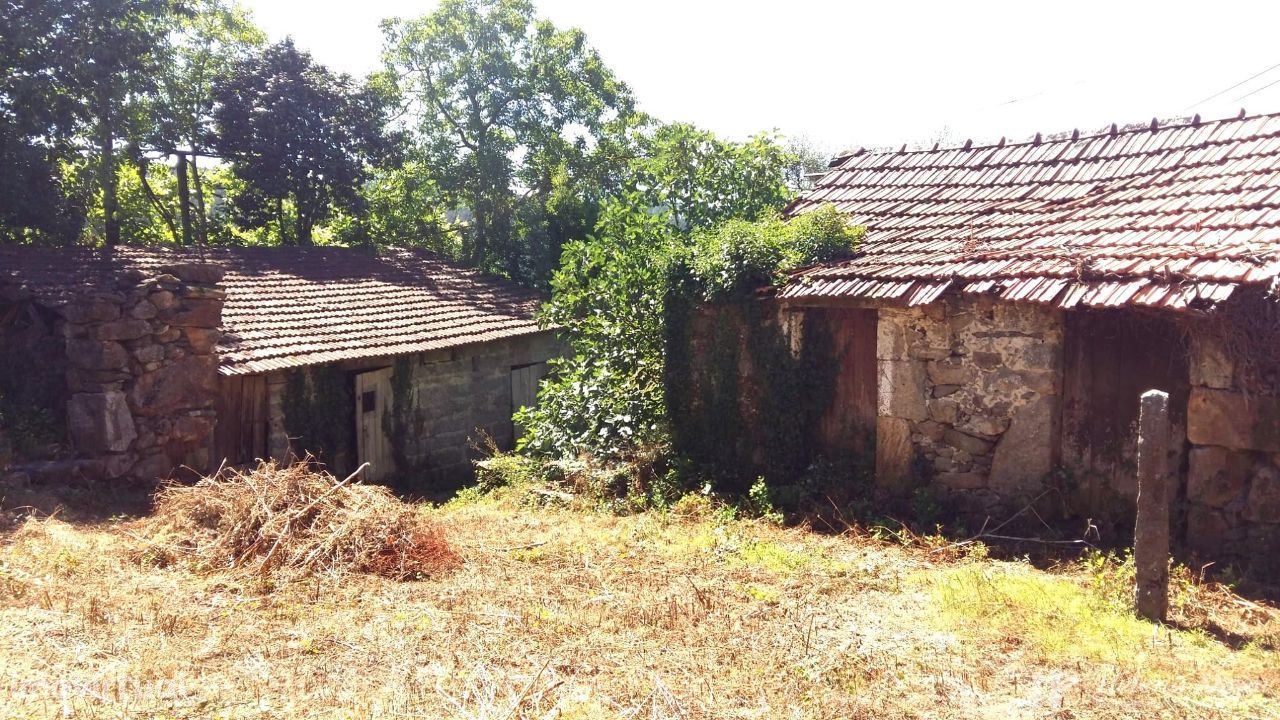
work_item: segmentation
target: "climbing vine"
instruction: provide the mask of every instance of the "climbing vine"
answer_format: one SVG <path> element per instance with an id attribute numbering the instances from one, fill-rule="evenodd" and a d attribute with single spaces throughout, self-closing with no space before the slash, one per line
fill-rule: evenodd
<path id="1" fill-rule="evenodd" d="M 831 405 L 839 363 L 830 338 L 821 325 L 806 318 L 801 320 L 803 341 L 796 350 L 777 317 L 775 304 L 765 299 L 739 298 L 707 306 L 671 305 L 669 315 L 667 394 L 673 445 L 677 452 L 694 463 L 702 475 L 713 477 L 726 489 L 744 492 L 759 475 L 773 481 L 797 477 L 815 456 L 816 424 Z"/>
<path id="2" fill-rule="evenodd" d="M 418 401 L 417 390 L 413 382 L 413 360 L 408 356 L 400 356 L 395 362 L 390 382 L 391 396 L 394 400 L 384 414 L 382 421 L 397 469 L 397 475 L 402 482 L 416 478 L 426 469 L 423 461 L 415 461 L 410 451 L 411 442 L 415 438 L 422 438 L 426 435 L 427 417 Z"/>
<path id="3" fill-rule="evenodd" d="M 295 370 L 288 373 L 282 397 L 282 405 L 284 424 L 295 454 L 302 456 L 309 452 L 317 461 L 327 465 L 337 473 L 352 469 L 354 458 L 354 431 L 355 403 L 353 383 L 349 373 L 336 366 L 323 365 L 307 370 Z"/>
<path id="4" fill-rule="evenodd" d="M 831 207 L 788 221 L 775 217 L 752 222 L 736 220 L 685 235 L 661 215 L 620 206 L 607 209 L 599 225 L 601 236 L 566 247 L 563 266 L 553 280 L 553 299 L 544 317 L 562 328 L 573 349 L 569 357 L 559 362 L 539 397 L 539 405 L 516 420 L 530 429 L 521 447 L 535 454 L 557 458 L 588 457 L 611 462 L 627 462 L 630 458 L 653 457 L 652 447 L 664 447 L 689 456 L 705 471 L 737 486 L 756 458 L 774 475 L 794 471 L 806 454 L 809 429 L 818 414 L 812 404 L 828 400 L 832 393 L 822 390 L 833 364 L 820 359 L 822 342 L 810 343 L 795 357 L 769 309 L 773 304 L 752 299 L 761 287 L 783 281 L 790 270 L 852 252 L 862 233 Z M 733 309 L 736 320 L 705 329 L 704 304 Z"/>
<path id="5" fill-rule="evenodd" d="M 1243 389 L 1270 394 L 1280 393 L 1280 304 L 1275 297 L 1241 290 L 1228 302 L 1217 307 L 1209 316 L 1192 320 L 1188 328 L 1189 333 L 1200 341 L 1218 344 L 1233 364 L 1238 382 Z"/>

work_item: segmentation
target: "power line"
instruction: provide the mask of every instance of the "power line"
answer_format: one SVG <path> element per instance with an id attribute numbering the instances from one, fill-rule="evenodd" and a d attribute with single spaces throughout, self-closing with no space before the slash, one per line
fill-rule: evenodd
<path id="1" fill-rule="evenodd" d="M 1277 63 L 1231 86 L 1198 101 L 1187 106 L 1183 110 L 1187 110 L 1219 97 L 1248 83 L 1280 67 L 1280 63 Z M 1244 95 L 1241 99 L 1249 95 Z"/>
<path id="2" fill-rule="evenodd" d="M 1236 99 L 1236 102 L 1242 100 L 1278 84 L 1280 84 L 1280 80 L 1276 80 L 1262 87 L 1245 94 Z"/>

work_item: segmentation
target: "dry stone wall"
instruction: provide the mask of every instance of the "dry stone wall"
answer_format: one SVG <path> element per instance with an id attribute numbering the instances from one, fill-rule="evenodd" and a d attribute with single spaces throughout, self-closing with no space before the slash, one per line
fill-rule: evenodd
<path id="1" fill-rule="evenodd" d="M 1189 547 L 1203 557 L 1237 560 L 1259 575 L 1280 577 L 1280 399 L 1268 388 L 1249 381 L 1216 332 L 1191 332 L 1190 367 L 1192 387 L 1188 405 L 1188 439 L 1191 445 L 1186 476 L 1186 536 Z"/>
<path id="2" fill-rule="evenodd" d="M 149 482 L 169 475 L 176 466 L 205 467 L 209 440 L 216 422 L 214 409 L 218 360 L 213 351 L 219 340 L 224 291 L 217 286 L 224 272 L 214 265 L 180 264 L 165 267 L 152 276 L 135 269 L 121 272 L 113 287 L 92 287 L 72 302 L 59 306 L 68 364 L 67 426 L 70 443 L 76 454 L 72 468 L 47 467 L 40 470 L 51 473 L 71 471 L 82 476 L 111 479 L 124 478 Z"/>
<path id="3" fill-rule="evenodd" d="M 957 503 L 959 509 L 977 512 L 996 512 L 1003 503 L 1037 494 L 1057 462 L 1063 350 L 1062 311 L 1044 306 L 959 298 L 919 308 L 880 308 L 877 344 L 878 381 L 877 478 L 880 484 L 903 493 L 919 485 L 930 485 Z"/>

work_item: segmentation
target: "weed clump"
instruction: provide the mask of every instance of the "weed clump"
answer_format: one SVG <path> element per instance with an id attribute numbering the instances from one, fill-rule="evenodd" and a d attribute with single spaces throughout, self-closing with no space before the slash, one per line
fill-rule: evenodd
<path id="1" fill-rule="evenodd" d="M 236 569 L 303 574 L 361 572 L 401 580 L 431 576 L 459 565 L 460 559 L 437 524 L 393 495 L 387 488 L 354 482 L 354 476 L 342 481 L 303 462 L 283 467 L 270 460 L 249 471 L 228 471 L 204 478 L 192 486 L 172 485 L 157 493 L 154 516 L 147 521 L 148 537 L 144 558 L 158 564 L 185 562 L 212 570 Z"/>

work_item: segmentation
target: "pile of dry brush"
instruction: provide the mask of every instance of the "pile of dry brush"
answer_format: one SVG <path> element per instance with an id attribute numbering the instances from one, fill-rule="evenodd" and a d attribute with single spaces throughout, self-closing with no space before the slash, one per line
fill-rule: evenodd
<path id="1" fill-rule="evenodd" d="M 401 580 L 425 577 L 453 568 L 461 562 L 439 526 L 417 509 L 399 500 L 385 487 L 355 483 L 358 472 L 341 481 L 303 462 L 281 467 L 274 462 L 264 462 L 250 471 L 226 470 L 189 486 L 171 485 L 157 495 L 154 515 L 147 521 L 147 556 L 163 564 L 183 562 L 211 569 L 245 569 L 259 572 L 328 573 L 363 572 Z"/>

